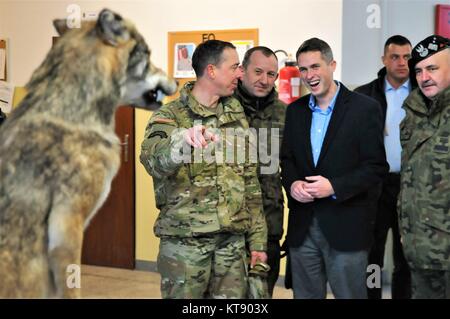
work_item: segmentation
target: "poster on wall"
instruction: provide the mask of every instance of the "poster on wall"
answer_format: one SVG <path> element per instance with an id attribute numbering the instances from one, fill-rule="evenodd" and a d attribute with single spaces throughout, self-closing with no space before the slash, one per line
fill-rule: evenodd
<path id="1" fill-rule="evenodd" d="M 174 78 L 195 78 L 195 73 L 192 67 L 192 56 L 196 46 L 194 43 L 175 43 L 174 66 Z"/>
<path id="2" fill-rule="evenodd" d="M 0 81 L 0 109 L 5 113 L 10 113 L 12 109 L 13 100 L 14 92 L 14 86 L 11 84 L 6 82 Z"/>
<path id="3" fill-rule="evenodd" d="M 254 46 L 254 42 L 251 40 L 237 40 L 235 41 L 231 41 L 231 42 L 236 48 L 239 58 L 240 63 L 242 63 L 244 56 L 247 50 L 248 50 Z"/>
<path id="4" fill-rule="evenodd" d="M 438 35 L 448 38 L 450 38 L 450 5 L 437 5 L 436 8 L 436 15 L 435 24 L 436 22 L 435 33 Z"/>
<path id="5" fill-rule="evenodd" d="M 0 81 L 7 81 L 6 65 L 7 61 L 7 43 L 5 39 L 0 39 Z"/>

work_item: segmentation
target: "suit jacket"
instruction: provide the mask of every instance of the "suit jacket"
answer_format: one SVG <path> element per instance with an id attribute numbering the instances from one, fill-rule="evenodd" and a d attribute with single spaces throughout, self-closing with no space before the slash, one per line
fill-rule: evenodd
<path id="1" fill-rule="evenodd" d="M 301 245 L 308 231 L 313 215 L 317 216 L 320 228 L 332 248 L 341 251 L 355 251 L 369 248 L 371 244 L 380 183 L 388 171 L 383 141 L 383 124 L 381 107 L 374 99 L 349 91 L 342 83 L 324 140 L 316 168 L 314 165 L 311 147 L 310 131 L 312 118 L 312 112 L 308 105 L 310 95 L 305 96 L 290 104 L 287 110 L 285 132 L 281 152 L 282 182 L 288 196 L 289 212 L 287 243 L 289 247 L 297 247 Z M 330 198 L 316 199 L 311 203 L 301 203 L 290 197 L 290 188 L 293 182 L 313 175 L 320 175 L 329 179 L 335 192 L 336 199 Z"/>

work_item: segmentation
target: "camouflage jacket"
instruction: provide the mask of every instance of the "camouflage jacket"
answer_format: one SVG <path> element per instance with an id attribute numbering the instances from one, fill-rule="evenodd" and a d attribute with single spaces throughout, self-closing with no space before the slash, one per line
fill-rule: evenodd
<path id="1" fill-rule="evenodd" d="M 279 100 L 277 92 L 273 89 L 271 93 L 265 98 L 256 98 L 251 96 L 240 83 L 234 95 L 240 102 L 244 109 L 249 125 L 257 130 L 259 143 L 258 144 L 258 178 L 261 185 L 263 204 L 268 230 L 268 236 L 269 240 L 280 240 L 283 234 L 283 225 L 284 203 L 279 167 L 279 153 L 283 136 L 286 108 L 286 104 Z M 262 128 L 267 130 L 259 130 Z"/>
<path id="2" fill-rule="evenodd" d="M 403 104 L 407 115 L 401 124 L 402 161 L 401 180 L 401 189 L 398 202 L 399 210 L 399 223 L 405 255 L 413 268 L 450 270 L 450 86 L 438 95 L 433 101 L 429 101 L 418 89 L 413 90 Z"/>
<path id="3" fill-rule="evenodd" d="M 154 229 L 156 236 L 168 236 L 191 237 L 220 232 L 246 233 L 250 250 L 266 251 L 267 228 L 262 211 L 261 191 L 256 172 L 256 159 L 251 161 L 250 156 L 238 157 L 250 154 L 242 152 L 251 148 L 251 138 L 239 138 L 234 135 L 235 132 L 248 132 L 248 124 L 242 107 L 237 100 L 231 97 L 220 99 L 217 110 L 210 110 L 200 105 L 190 93 L 195 83 L 189 81 L 180 92 L 180 98 L 164 106 L 153 114 L 147 126 L 141 149 L 140 161 L 153 178 L 157 206 L 160 211 Z M 219 137 L 219 141 L 208 145 L 206 149 L 192 148 L 182 141 L 185 129 L 199 124 L 204 125 Z"/>

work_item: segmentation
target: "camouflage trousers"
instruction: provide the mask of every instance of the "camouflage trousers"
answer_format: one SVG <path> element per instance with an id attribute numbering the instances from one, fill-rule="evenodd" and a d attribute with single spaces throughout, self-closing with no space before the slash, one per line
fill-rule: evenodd
<path id="1" fill-rule="evenodd" d="M 439 270 L 419 269 L 411 269 L 412 283 L 412 299 L 450 299 L 450 271 Z"/>
<path id="2" fill-rule="evenodd" d="M 186 299 L 211 298 L 245 298 L 248 284 L 246 248 L 245 247 L 245 235 L 223 233 L 201 237 L 189 238 L 167 237 L 161 238 L 158 258 L 157 262 L 158 270 L 161 275 L 161 293 L 163 298 L 182 298 Z"/>

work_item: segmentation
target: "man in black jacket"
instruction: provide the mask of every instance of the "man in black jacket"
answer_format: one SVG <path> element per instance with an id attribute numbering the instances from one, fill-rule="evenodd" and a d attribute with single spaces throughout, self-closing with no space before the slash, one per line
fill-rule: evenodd
<path id="1" fill-rule="evenodd" d="M 251 128 L 255 128 L 259 134 L 259 138 L 267 138 L 265 144 L 263 140 L 259 140 L 258 165 L 258 177 L 261 187 L 263 203 L 263 209 L 268 228 L 267 259 L 270 269 L 267 280 L 269 296 L 273 296 L 273 290 L 279 276 L 280 260 L 280 246 L 279 242 L 283 234 L 283 223 L 284 203 L 279 168 L 279 151 L 281 144 L 285 119 L 286 105 L 278 98 L 278 94 L 275 88 L 275 82 L 278 77 L 278 61 L 274 52 L 269 48 L 262 46 L 256 46 L 247 51 L 242 61 L 243 75 L 234 94 L 243 107 L 248 121 Z"/>
<path id="2" fill-rule="evenodd" d="M 377 100 L 382 107 L 385 129 L 384 143 L 388 161 L 390 168 L 389 173 L 382 183 L 382 193 L 378 205 L 374 235 L 374 242 L 369 254 L 368 264 L 377 264 L 382 268 L 383 264 L 386 240 L 389 229 L 392 229 L 394 269 L 392 275 L 392 299 L 406 299 L 411 298 L 411 277 L 409 267 L 403 253 L 399 232 L 397 206 L 397 200 L 400 188 L 400 167 L 401 151 L 399 125 L 405 114 L 402 105 L 404 100 L 412 90 L 417 86 L 414 76 L 409 77 L 408 61 L 411 56 L 411 44 L 408 39 L 400 35 L 394 35 L 387 40 L 384 46 L 384 53 L 382 60 L 385 67 L 378 72 L 378 78 L 369 83 L 355 89 L 355 91 L 369 96 Z M 381 299 L 382 295 L 381 287 L 368 288 L 368 299 Z"/>
<path id="3" fill-rule="evenodd" d="M 349 91 L 342 83 L 332 80 L 336 66 L 331 49 L 323 40 L 313 38 L 304 42 L 298 50 L 296 56 L 302 80 L 311 93 L 290 104 L 287 109 L 285 130 L 281 153 L 282 182 L 288 196 L 289 212 L 287 239 L 292 277 L 292 285 L 295 298 L 325 298 L 327 280 L 336 298 L 367 298 L 366 279 L 367 255 L 370 247 L 380 184 L 388 170 L 383 143 L 383 128 L 381 107 L 376 101 L 363 95 Z"/>

